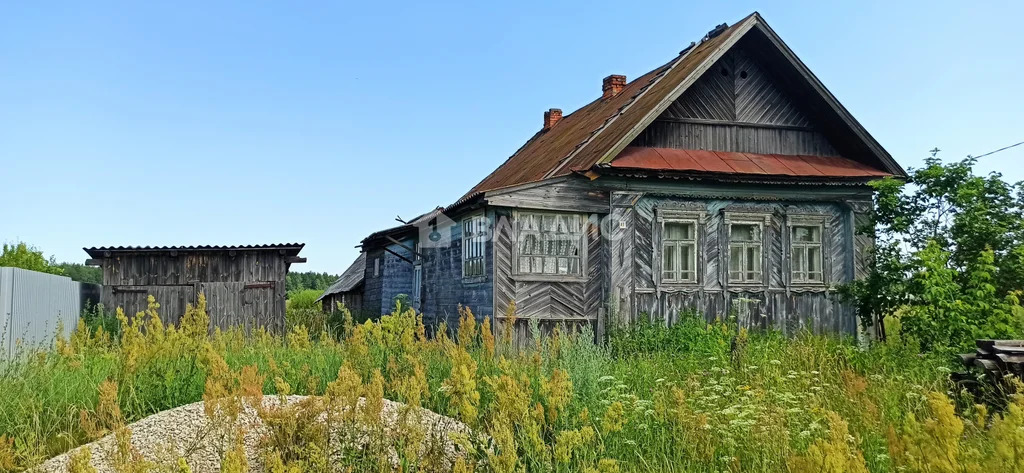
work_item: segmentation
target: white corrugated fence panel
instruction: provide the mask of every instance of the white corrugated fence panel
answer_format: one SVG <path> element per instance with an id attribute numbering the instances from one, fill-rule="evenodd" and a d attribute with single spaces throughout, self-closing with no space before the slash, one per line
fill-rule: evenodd
<path id="1" fill-rule="evenodd" d="M 23 349 L 43 347 L 50 348 L 60 326 L 66 338 L 74 330 L 81 312 L 80 284 L 67 277 L 14 268 L 0 268 L 0 309 L 2 316 L 0 330 L 4 331 L 4 345 L 0 352 L 12 355 Z"/>

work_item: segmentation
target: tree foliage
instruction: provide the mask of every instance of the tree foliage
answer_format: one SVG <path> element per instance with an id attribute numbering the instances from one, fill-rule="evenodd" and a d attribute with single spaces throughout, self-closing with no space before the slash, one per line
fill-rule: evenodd
<path id="1" fill-rule="evenodd" d="M 65 262 L 58 265 L 64 275 L 70 277 L 72 280 L 85 283 L 102 284 L 102 269 L 98 267 L 88 266 L 78 263 L 69 263 Z"/>
<path id="2" fill-rule="evenodd" d="M 998 172 L 980 176 L 972 172 L 977 159 L 971 158 L 945 164 L 933 153 L 922 168 L 912 170 L 908 183 L 890 178 L 872 183 L 876 193 L 872 226 L 859 231 L 875 231 L 876 245 L 870 263 L 874 268 L 870 276 L 845 288 L 846 293 L 855 299 L 863 324 L 871 325 L 887 316 L 899 317 L 904 334 L 920 342 L 925 349 L 970 345 L 977 338 L 1009 338 L 1024 335 L 1024 309 L 1020 302 L 1024 281 L 1024 185 L 1007 183 Z"/>
<path id="3" fill-rule="evenodd" d="M 326 290 L 339 276 L 326 273 L 308 272 L 288 272 L 286 279 L 286 283 L 287 291 L 291 294 L 299 291 L 311 289 L 321 291 Z"/>
<path id="4" fill-rule="evenodd" d="M 58 266 L 53 257 L 47 259 L 40 250 L 23 242 L 19 242 L 14 244 L 3 244 L 0 254 L 0 267 L 12 267 L 58 275 L 63 274 L 63 270 Z"/>

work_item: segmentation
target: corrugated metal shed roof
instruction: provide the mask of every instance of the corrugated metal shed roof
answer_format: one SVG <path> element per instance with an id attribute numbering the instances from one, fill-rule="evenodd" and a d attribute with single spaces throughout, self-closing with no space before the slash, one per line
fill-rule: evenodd
<path id="1" fill-rule="evenodd" d="M 317 300 L 321 300 L 325 297 L 329 295 L 350 291 L 363 281 L 365 271 L 366 253 L 360 253 L 356 260 L 342 274 Z"/>
<path id="2" fill-rule="evenodd" d="M 877 178 L 891 175 L 847 158 L 837 157 L 794 155 L 764 154 L 644 147 L 626 147 L 616 159 L 607 164 L 614 168 L 665 171 L 689 171 L 701 173 L 716 173 L 808 177 L 835 177 L 843 178 L 852 177 Z"/>
<path id="3" fill-rule="evenodd" d="M 304 246 L 304 243 L 279 243 L 277 244 L 243 245 L 229 245 L 225 246 L 217 245 L 179 246 L 128 246 L 83 248 L 91 257 L 96 258 L 104 257 L 108 253 L 132 253 L 181 252 L 218 251 L 246 251 L 269 250 L 284 250 L 285 254 L 293 256 L 298 254 Z"/>

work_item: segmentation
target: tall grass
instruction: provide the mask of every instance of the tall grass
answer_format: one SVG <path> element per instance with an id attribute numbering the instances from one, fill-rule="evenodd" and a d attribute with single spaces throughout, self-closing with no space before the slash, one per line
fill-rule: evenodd
<path id="1" fill-rule="evenodd" d="M 82 324 L 70 340 L 58 340 L 52 351 L 27 353 L 0 366 L 0 471 L 18 471 L 98 436 L 85 420 L 116 409 L 127 423 L 169 408 L 210 398 L 225 369 L 267 394 L 290 393 L 332 397 L 343 391 L 373 399 L 375 393 L 457 418 L 489 439 L 482 446 L 469 443 L 454 467 L 458 471 L 660 471 L 696 472 L 857 471 L 972 471 L 976 467 L 1019 472 L 1024 461 L 1024 400 L 1018 399 L 1003 414 L 991 415 L 960 394 L 950 392 L 948 358 L 918 354 L 912 344 L 890 343 L 859 350 L 853 340 L 804 334 L 788 340 L 777 333 L 750 333 L 729 323 L 709 323 L 687 316 L 672 328 L 641 326 L 611 334 L 608 344 L 594 344 L 592 332 L 537 338 L 528 349 L 514 348 L 507 333 L 493 333 L 489 321 L 462 309 L 458 331 L 439 328 L 431 340 L 416 313 L 397 310 L 375 322 L 356 324 L 343 316 L 340 341 L 326 330 L 312 335 L 300 324 L 284 336 L 234 331 L 208 333 L 203 301 L 184 316 L 180 327 L 163 327 L 157 304 L 131 318 L 119 312 L 119 336 Z M 308 470 L 377 471 L 382 464 L 350 459 L 336 462 L 307 457 L 325 453 L 269 444 L 273 459 Z M 413 449 L 401 448 L 403 471 L 437 471 Z M 100 406 L 100 385 L 115 386 L 117 409 Z"/>

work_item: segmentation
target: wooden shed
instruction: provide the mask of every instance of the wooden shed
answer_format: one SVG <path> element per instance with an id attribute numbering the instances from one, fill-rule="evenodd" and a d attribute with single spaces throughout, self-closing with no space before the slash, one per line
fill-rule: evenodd
<path id="1" fill-rule="evenodd" d="M 323 310 L 327 312 L 334 311 L 338 304 L 342 304 L 354 313 L 363 311 L 364 277 L 366 258 L 366 253 L 361 253 L 345 272 L 317 299 L 322 302 Z"/>
<path id="2" fill-rule="evenodd" d="M 286 275 L 291 264 L 306 262 L 298 254 L 305 245 L 298 243 L 279 244 L 234 246 L 105 247 L 84 248 L 90 257 L 85 264 L 102 267 L 103 273 L 102 303 L 107 309 L 123 308 L 126 314 L 133 314 L 146 309 L 148 296 L 152 295 L 161 306 L 159 311 L 165 323 L 177 323 L 188 304 L 194 304 L 201 293 L 205 295 L 212 326 L 223 328 L 241 326 L 248 330 L 263 326 L 273 331 L 282 331 L 285 325 Z"/>

